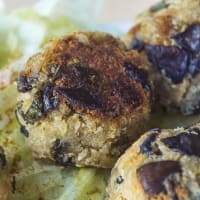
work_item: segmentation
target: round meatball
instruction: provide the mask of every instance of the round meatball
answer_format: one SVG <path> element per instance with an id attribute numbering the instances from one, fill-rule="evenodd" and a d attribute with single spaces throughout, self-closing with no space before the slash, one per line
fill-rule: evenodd
<path id="1" fill-rule="evenodd" d="M 163 130 L 157 128 L 146 133 L 125 152 L 125 154 L 120 157 L 112 171 L 109 187 L 107 189 L 107 200 L 147 200 L 145 199 L 154 200 L 195 200 L 200 199 L 200 153 L 200 124 L 185 130 L 183 128 Z"/>
<path id="2" fill-rule="evenodd" d="M 146 123 L 148 120 L 150 108 L 151 90 L 148 80 L 147 73 L 143 68 L 143 64 L 138 53 L 132 50 L 128 51 L 122 42 L 107 34 L 95 32 L 89 33 L 78 32 L 61 39 L 55 39 L 45 46 L 44 50 L 30 58 L 26 64 L 25 70 L 21 72 L 18 83 L 18 90 L 21 94 L 17 107 L 17 113 L 18 119 L 21 125 L 21 129 L 34 153 L 35 157 L 40 158 L 48 158 L 63 166 L 73 165 L 80 166 L 94 166 L 108 168 L 112 167 L 114 162 L 127 147 L 146 127 Z"/>
<path id="3" fill-rule="evenodd" d="M 154 6 L 139 17 L 135 25 L 128 33 L 126 37 L 126 42 L 130 49 L 136 49 L 141 52 L 148 64 L 148 69 L 150 76 L 154 83 L 155 87 L 155 93 L 162 106 L 172 111 L 180 111 L 185 114 L 189 115 L 200 111 L 200 87 L 199 83 L 200 79 L 200 11 L 200 0 L 167 0 L 169 1 L 164 1 Z"/>
<path id="4" fill-rule="evenodd" d="M 11 198 L 12 187 L 11 186 L 11 180 L 8 173 L 7 169 L 7 165 L 6 160 L 3 149 L 2 148 L 1 146 L 0 149 L 0 199 L 3 200 L 10 200 Z"/>

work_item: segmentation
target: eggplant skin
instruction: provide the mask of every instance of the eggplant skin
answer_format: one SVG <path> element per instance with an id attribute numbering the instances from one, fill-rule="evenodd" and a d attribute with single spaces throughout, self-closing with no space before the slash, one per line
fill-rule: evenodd
<path id="1" fill-rule="evenodd" d="M 199 72 L 200 64 L 200 57 L 199 53 L 200 49 L 200 17 L 199 0 L 166 0 L 158 3 L 146 11 L 138 17 L 135 24 L 128 32 L 125 37 L 125 42 L 130 49 L 134 49 L 140 52 L 148 66 L 147 68 L 150 77 L 153 82 L 154 88 L 153 92 L 156 99 L 155 103 L 160 105 L 170 112 L 180 112 L 186 115 L 190 115 L 199 113 L 200 109 L 199 92 L 200 94 L 199 82 L 200 76 Z"/>
<path id="2" fill-rule="evenodd" d="M 149 83 L 147 72 L 138 52 L 126 49 L 125 45 L 118 39 L 108 34 L 97 32 L 77 32 L 68 36 L 50 41 L 41 52 L 31 57 L 25 65 L 25 69 L 21 72 L 18 82 L 18 89 L 20 93 L 17 109 L 17 117 L 21 126 L 23 126 L 28 134 L 27 140 L 34 153 L 35 157 L 40 158 L 47 158 L 53 160 L 59 165 L 94 166 L 106 168 L 111 168 L 116 160 L 126 148 L 128 144 L 138 137 L 146 128 L 146 123 L 149 117 L 151 98 L 151 83 Z"/>
<path id="3" fill-rule="evenodd" d="M 199 144 L 200 140 L 200 123 L 199 123 L 187 128 L 165 129 L 156 128 L 144 133 L 138 140 L 134 142 L 118 160 L 112 170 L 109 182 L 106 191 L 106 196 L 105 200 L 120 200 L 124 199 L 129 200 L 171 200 L 180 199 L 178 200 L 186 199 L 195 200 L 199 199 L 200 189 L 198 175 L 200 172 L 200 168 L 195 166 L 200 166 L 200 148 Z"/>

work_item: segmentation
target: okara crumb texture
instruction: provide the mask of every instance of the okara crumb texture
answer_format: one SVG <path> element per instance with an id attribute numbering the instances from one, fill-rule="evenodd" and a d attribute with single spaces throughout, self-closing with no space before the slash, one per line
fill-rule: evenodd
<path id="1" fill-rule="evenodd" d="M 135 26 L 128 32 L 126 39 L 127 45 L 132 49 L 137 49 L 144 56 L 144 60 L 146 59 L 149 66 L 148 69 L 150 76 L 153 81 L 156 89 L 154 90 L 159 102 L 170 111 L 175 110 L 188 115 L 196 113 L 200 111 L 200 85 L 199 87 L 200 76 L 200 0 L 170 0 L 168 1 L 163 1 L 154 6 L 140 16 L 137 21 Z"/>
<path id="2" fill-rule="evenodd" d="M 181 128 L 177 129 L 167 129 L 169 130 L 154 129 L 146 133 L 125 152 L 125 154 L 121 156 L 112 170 L 110 182 L 107 191 L 107 200 L 175 200 L 200 200 L 200 181 L 199 177 L 200 171 L 200 124 L 186 129 Z"/>
<path id="3" fill-rule="evenodd" d="M 18 102 L 16 114 L 21 126 L 21 130 L 27 138 L 29 144 L 37 158 L 48 158 L 60 165 L 66 166 L 70 165 L 83 166 L 112 167 L 115 161 L 133 140 L 144 130 L 149 117 L 151 94 L 151 87 L 149 83 L 147 74 L 139 54 L 135 51 L 126 49 L 124 44 L 119 40 L 107 34 L 95 32 L 89 33 L 78 32 L 61 39 L 54 39 L 46 45 L 42 52 L 35 55 L 29 59 L 25 66 L 25 70 L 21 72 L 18 83 L 18 90 L 20 93 L 20 98 Z"/>

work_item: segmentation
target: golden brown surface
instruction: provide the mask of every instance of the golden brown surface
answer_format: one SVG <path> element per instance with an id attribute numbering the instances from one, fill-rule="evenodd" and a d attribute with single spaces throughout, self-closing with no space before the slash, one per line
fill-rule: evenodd
<path id="1" fill-rule="evenodd" d="M 135 139 L 146 127 L 150 108 L 151 94 L 151 90 L 146 71 L 137 51 L 127 50 L 121 41 L 107 34 L 95 32 L 89 33 L 79 32 L 61 39 L 56 39 L 47 44 L 43 51 L 30 58 L 20 76 L 18 83 L 18 89 L 21 93 L 21 97 L 18 106 L 18 117 L 31 148 L 36 152 L 36 156 L 52 158 L 58 162 L 56 163 L 62 164 L 58 154 L 62 154 L 62 158 L 67 158 L 63 154 L 67 154 L 68 159 L 65 159 L 70 163 L 75 163 L 78 165 L 91 165 L 105 167 L 111 167 L 116 158 L 121 154 L 131 141 Z"/>
<path id="2" fill-rule="evenodd" d="M 200 41 L 200 0 L 169 0 L 168 1 L 164 1 L 152 7 L 147 11 L 141 14 L 138 18 L 135 25 L 127 34 L 125 40 L 129 48 L 138 49 L 141 53 L 149 66 L 148 68 L 149 74 L 154 83 L 155 87 L 154 91 L 158 99 L 157 101 L 168 110 L 172 111 L 180 111 L 185 114 L 190 115 L 199 112 L 199 86 L 198 84 L 200 75 L 199 74 L 199 64 L 200 59 L 199 55 Z"/>
<path id="3" fill-rule="evenodd" d="M 198 177 L 200 170 L 199 166 L 200 164 L 200 156 L 199 149 L 200 133 L 199 124 L 184 130 L 183 128 L 166 130 L 156 129 L 149 131 L 142 136 L 120 157 L 112 171 L 109 185 L 107 189 L 107 200 L 139 200 L 137 199 L 144 200 L 148 199 L 151 200 L 172 200 L 176 199 L 183 200 L 197 200 L 200 196 L 200 181 Z"/>
<path id="4" fill-rule="evenodd" d="M 47 72 L 48 84 L 55 87 L 54 93 L 59 94 L 59 102 L 67 102 L 73 110 L 82 113 L 86 113 L 91 116 L 103 119 L 112 119 L 121 115 L 127 116 L 131 114 L 137 107 L 147 103 L 150 87 L 148 84 L 148 79 L 146 71 L 142 69 L 143 65 L 137 52 L 131 51 L 125 51 L 125 48 L 121 42 L 106 34 L 101 34 L 89 33 L 86 35 L 83 33 L 79 33 L 56 41 L 51 41 L 55 46 L 47 56 L 45 64 L 41 70 Z M 30 73 L 29 69 L 22 72 L 22 76 L 29 78 L 31 71 Z M 56 74 L 52 74 L 47 71 L 53 66 L 54 68 L 56 64 Z M 43 57 L 46 57 L 45 52 Z"/>

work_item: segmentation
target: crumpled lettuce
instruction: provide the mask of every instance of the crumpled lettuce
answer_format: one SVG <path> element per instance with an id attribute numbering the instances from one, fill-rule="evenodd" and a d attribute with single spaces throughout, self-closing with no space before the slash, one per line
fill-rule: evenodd
<path id="1" fill-rule="evenodd" d="M 0 0 L 0 64 L 0 68 L 11 63 L 15 59 L 21 56 L 31 55 L 35 52 L 46 42 L 51 38 L 66 35 L 74 31 L 94 29 L 95 27 L 95 20 L 97 17 L 102 4 L 102 0 L 96 0 L 94 5 L 93 0 L 78 0 L 74 1 L 68 0 L 40 0 L 36 5 L 31 8 L 19 9 L 7 15 L 1 13 L 1 6 L 3 11 L 3 5 L 2 0 Z M 89 8 L 91 12 L 87 12 Z"/>
<path id="2" fill-rule="evenodd" d="M 81 169 L 70 167 L 65 169 L 61 167 L 55 166 L 48 164 L 42 164 L 38 162 L 34 162 L 30 167 L 26 168 L 15 174 L 16 186 L 16 190 L 13 196 L 13 200 L 34 200 L 38 199 L 49 200 L 85 200 L 104 200 L 105 190 L 108 174 L 107 170 L 90 168 L 81 168 Z"/>
<path id="3" fill-rule="evenodd" d="M 5 152 L 6 156 L 6 157 L 10 171 L 20 170 L 21 169 L 26 166 L 30 165 L 32 162 L 32 154 L 27 144 L 26 144 L 24 136 L 20 133 L 20 130 L 19 125 L 16 120 L 14 111 L 15 111 L 17 92 L 16 85 L 13 83 L 2 89 L 0 89 L 0 142 L 0 146 L 2 146 Z M 1 70 L 0 73 L 1 75 Z"/>
<path id="4" fill-rule="evenodd" d="M 105 189 L 109 175 L 109 170 L 90 168 L 77 168 L 73 167 L 65 168 L 44 162 L 35 161 L 32 156 L 32 152 L 26 143 L 25 138 L 20 131 L 20 127 L 16 120 L 14 111 L 15 109 L 17 93 L 16 82 L 14 81 L 8 84 L 4 89 L 0 89 L 0 144 L 4 149 L 10 173 L 15 177 L 15 191 L 12 197 L 13 200 L 36 200 L 40 199 L 47 200 L 91 200 L 104 200 Z M 0 76 L 2 72 L 0 69 Z"/>
<path id="5" fill-rule="evenodd" d="M 4 16 L 5 15 L 0 15 L 0 56 L 0 68 L 1 68 L 12 61 L 14 59 L 21 56 L 22 54 L 22 52 L 20 48 L 18 36 L 16 35 L 17 29 L 17 25 L 16 20 L 15 20 L 10 17 Z"/>
<path id="6" fill-rule="evenodd" d="M 87 200 L 91 199 L 100 200 L 104 199 L 106 183 L 109 176 L 110 171 L 91 168 L 80 168 L 70 167 L 66 169 L 65 168 L 46 163 L 37 161 L 33 159 L 31 150 L 26 143 L 25 138 L 20 131 L 20 127 L 17 121 L 14 113 L 17 99 L 17 92 L 16 83 L 17 75 L 20 69 L 14 64 L 4 67 L 21 56 L 26 57 L 38 51 L 43 44 L 54 36 L 60 36 L 65 35 L 77 30 L 86 30 L 94 26 L 92 21 L 95 17 L 95 10 L 90 17 L 88 13 L 80 12 L 78 10 L 90 5 L 91 0 L 80 0 L 75 1 L 57 0 L 48 1 L 44 0 L 40 1 L 31 9 L 27 8 L 18 10 L 8 15 L 2 14 L 1 9 L 2 1 L 0 0 L 0 68 L 2 68 L 0 71 L 0 145 L 4 148 L 9 169 L 11 175 L 15 177 L 13 182 L 15 190 L 12 199 L 15 200 L 34 200 L 38 199 L 49 200 Z M 81 3 L 82 8 L 76 7 L 78 2 Z M 65 11 L 70 9 L 70 13 Z M 90 19 L 90 23 L 86 22 Z"/>

